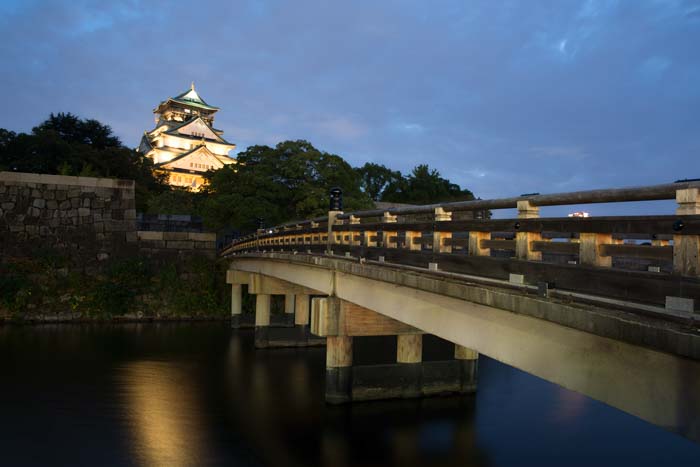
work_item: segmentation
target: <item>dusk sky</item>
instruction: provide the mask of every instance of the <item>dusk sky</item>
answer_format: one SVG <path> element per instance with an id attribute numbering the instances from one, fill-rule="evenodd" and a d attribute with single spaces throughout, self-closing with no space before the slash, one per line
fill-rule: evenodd
<path id="1" fill-rule="evenodd" d="M 144 130 L 153 129 L 153 109 L 160 101 L 185 91 L 192 80 L 207 103 L 220 107 L 215 124 L 240 151 L 253 144 L 273 144 L 286 139 L 306 139 L 320 149 L 340 155 L 356 166 L 371 160 L 405 172 L 424 162 L 482 198 L 671 182 L 677 179 L 700 177 L 700 2 L 696 1 L 399 1 L 223 1 L 217 2 L 135 1 L 1 1 L 0 6 L 0 72 L 5 110 L 0 116 L 0 127 L 25 132 L 54 112 L 70 112 L 108 124 L 128 146 L 136 146 Z"/>

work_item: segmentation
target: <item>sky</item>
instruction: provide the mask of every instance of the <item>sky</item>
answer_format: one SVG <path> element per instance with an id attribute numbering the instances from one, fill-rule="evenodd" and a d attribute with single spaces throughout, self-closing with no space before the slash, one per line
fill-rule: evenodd
<path id="1" fill-rule="evenodd" d="M 700 176 L 700 1 L 668 0 L 380 1 L 181 1 L 0 0 L 0 79 L 6 111 L 0 114 L 0 128 L 26 132 L 54 112 L 70 112 L 108 124 L 126 145 L 136 147 L 144 131 L 154 128 L 152 111 L 159 102 L 187 90 L 192 80 L 207 103 L 220 107 L 215 124 L 240 151 L 253 144 L 273 145 L 287 139 L 306 139 L 318 148 L 341 156 L 355 167 L 372 161 L 406 173 L 423 162 L 482 198 L 664 183 Z"/>

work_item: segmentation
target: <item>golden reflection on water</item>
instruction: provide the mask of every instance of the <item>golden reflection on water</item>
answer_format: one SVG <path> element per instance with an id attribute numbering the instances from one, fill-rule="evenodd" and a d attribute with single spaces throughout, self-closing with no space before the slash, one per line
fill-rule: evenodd
<path id="1" fill-rule="evenodd" d="M 196 388 L 192 387 L 193 374 L 185 368 L 176 367 L 169 363 L 154 361 L 135 361 L 118 368 L 117 380 L 121 387 L 121 392 L 125 400 L 126 415 L 133 440 L 131 444 L 141 465 L 148 466 L 191 466 L 200 465 L 209 449 L 206 441 L 206 427 L 201 415 L 204 411 L 196 397 Z"/>

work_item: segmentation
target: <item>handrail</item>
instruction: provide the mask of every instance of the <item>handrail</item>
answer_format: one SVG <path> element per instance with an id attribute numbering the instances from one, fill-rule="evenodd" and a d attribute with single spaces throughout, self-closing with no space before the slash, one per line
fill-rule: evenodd
<path id="1" fill-rule="evenodd" d="M 428 205 L 359 211 L 339 215 L 338 219 L 347 219 L 352 215 L 358 217 L 368 217 L 381 216 L 385 212 L 394 215 L 407 215 L 427 213 L 431 213 L 437 208 L 441 208 L 447 212 L 516 208 L 518 201 L 528 201 L 535 206 L 547 206 L 617 202 L 627 202 L 675 199 L 677 190 L 696 188 L 700 188 L 700 181 L 690 181 L 665 184 L 609 189 L 602 189 L 541 195 L 537 194 L 506 198 L 487 200 L 475 200 L 432 204 Z"/>
<path id="2" fill-rule="evenodd" d="M 289 251 L 297 253 L 347 255 L 351 258 L 377 259 L 384 258 L 395 263 L 477 275 L 508 280 L 508 274 L 523 275 L 526 283 L 556 282 L 558 288 L 584 293 L 597 293 L 619 299 L 631 299 L 660 305 L 671 296 L 671 305 L 692 313 L 700 310 L 700 181 L 682 181 L 676 183 L 653 186 L 542 195 L 536 194 L 496 200 L 479 200 L 347 213 L 331 211 L 328 216 L 271 227 L 238 239 L 222 252 L 223 256 L 254 251 Z M 674 199 L 679 203 L 675 215 L 540 218 L 539 206 Z M 519 209 L 516 219 L 485 219 L 472 216 L 453 218 L 452 212 L 513 207 Z"/>

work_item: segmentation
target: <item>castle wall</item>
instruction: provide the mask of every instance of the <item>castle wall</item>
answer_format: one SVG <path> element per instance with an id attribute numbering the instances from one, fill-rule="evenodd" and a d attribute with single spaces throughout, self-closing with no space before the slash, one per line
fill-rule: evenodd
<path id="1" fill-rule="evenodd" d="M 216 269 L 216 233 L 137 231 L 135 204 L 135 185 L 133 181 L 98 178 L 7 172 L 0 172 L 0 287 L 16 287 L 15 292 L 7 292 L 8 296 L 0 296 L 0 321 L 10 315 L 35 320 L 63 320 L 95 316 L 94 306 L 85 303 L 96 299 L 103 308 L 112 294 L 118 296 L 123 290 L 123 285 L 142 273 L 140 263 L 153 279 L 166 268 L 171 270 L 184 285 L 195 284 L 208 274 L 214 274 Z M 133 289 L 143 289 L 138 300 L 108 313 L 131 313 L 132 307 L 137 307 L 143 315 L 169 316 L 174 305 L 163 285 L 150 287 L 151 278 L 142 288 L 138 283 Z M 95 292 L 95 283 L 103 288 Z"/>

